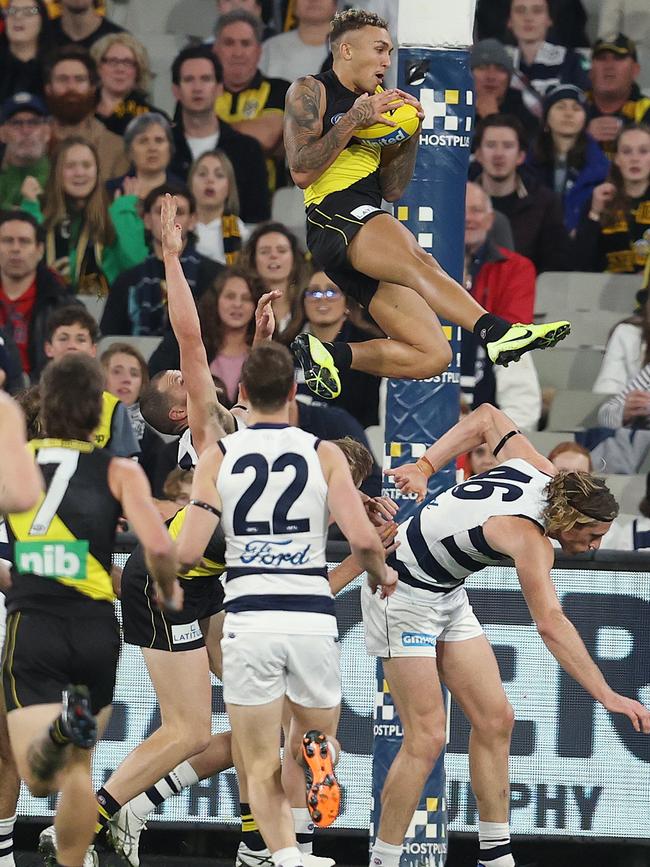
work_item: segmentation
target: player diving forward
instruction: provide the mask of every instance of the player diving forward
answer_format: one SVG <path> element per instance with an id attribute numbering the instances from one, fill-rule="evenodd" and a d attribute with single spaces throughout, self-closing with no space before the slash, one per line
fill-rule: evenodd
<path id="1" fill-rule="evenodd" d="M 381 208 L 382 198 L 392 202 L 402 197 L 414 172 L 420 129 L 407 141 L 382 148 L 378 143 L 356 140 L 354 134 L 379 122 L 395 126 L 382 113 L 407 102 L 414 107 L 421 121 L 425 114 L 418 100 L 401 90 L 382 90 L 383 77 L 391 63 L 392 42 L 385 21 L 373 13 L 354 9 L 336 14 L 331 27 L 332 71 L 298 79 L 287 92 L 284 141 L 293 181 L 305 191 L 308 247 L 316 263 L 344 292 L 363 304 L 390 340 L 378 339 L 351 344 L 343 343 L 323 344 L 312 335 L 300 334 L 292 346 L 305 372 L 306 384 L 322 398 L 334 398 L 340 393 L 340 371 L 350 368 L 388 377 L 423 379 L 442 373 L 451 361 L 451 351 L 437 317 L 445 318 L 476 334 L 494 364 L 507 364 L 531 349 L 551 347 L 567 335 L 571 327 L 566 321 L 536 325 L 513 325 L 487 312 L 422 249 L 407 228 Z"/>
<path id="2" fill-rule="evenodd" d="M 562 611 L 550 575 L 555 557 L 550 539 L 557 540 L 565 552 L 574 554 L 597 549 L 618 512 L 618 505 L 603 481 L 583 472 L 559 473 L 550 461 L 538 453 L 506 415 L 485 403 L 442 436 L 418 462 L 391 470 L 399 489 L 424 498 L 429 475 L 463 452 L 485 443 L 503 463 L 428 500 L 400 526 L 397 538 L 401 544 L 387 562 L 399 572 L 398 589 L 384 601 L 362 590 L 362 607 L 368 652 L 383 659 L 384 672 L 403 726 L 404 740 L 387 776 L 382 793 L 381 819 L 370 862 L 373 867 L 398 867 L 404 837 L 427 778 L 445 743 L 445 709 L 439 682 L 445 683 L 471 723 L 469 754 L 472 787 L 479 809 L 480 867 L 514 867 L 510 846 L 508 754 L 514 717 L 501 683 L 496 658 L 470 605 L 463 584 L 471 573 L 512 558 L 524 597 L 541 638 L 565 671 L 610 712 L 627 715 L 636 731 L 650 733 L 650 713 L 641 703 L 613 692 L 591 658 L 578 632 Z M 422 637 L 416 646 L 406 641 L 408 632 Z"/>
<path id="3" fill-rule="evenodd" d="M 240 747 L 252 811 L 276 867 L 298 867 L 303 863 L 297 846 L 290 806 L 281 784 L 280 737 L 285 695 L 290 704 L 297 736 L 289 739 L 288 749 L 296 756 L 301 753 L 309 773 L 308 805 L 315 824 L 329 825 L 338 814 L 340 794 L 334 771 L 338 745 L 335 739 L 341 700 L 338 635 L 325 559 L 328 509 L 340 526 L 361 566 L 367 571 L 373 592 L 382 586 L 382 595 L 392 592 L 396 575 L 386 567 L 380 542 L 364 510 L 343 455 L 338 448 L 288 424 L 288 403 L 295 395 L 293 360 L 285 348 L 271 343 L 254 348 L 242 368 L 241 392 L 252 410 L 249 428 L 225 437 L 201 456 L 195 474 L 188 514 L 178 540 L 181 563 L 196 564 L 220 520 L 226 537 L 226 579 L 224 635 L 222 641 L 224 696 L 236 744 Z"/>
<path id="4" fill-rule="evenodd" d="M 180 604 L 174 545 L 151 499 L 149 486 L 141 467 L 129 460 L 114 458 L 89 442 L 102 413 L 103 373 L 98 362 L 82 354 L 72 354 L 50 364 L 42 376 L 42 419 L 49 438 L 30 441 L 33 456 L 45 479 L 45 491 L 31 509 L 6 515 L 13 580 L 7 595 L 8 623 L 2 673 L 10 736 L 18 771 L 35 797 L 61 792 L 56 814 L 57 850 L 50 863 L 65 867 L 80 867 L 92 838 L 96 812 L 91 776 L 92 748 L 109 719 L 120 643 L 119 630 L 113 607 L 114 594 L 110 569 L 115 531 L 120 514 L 127 517 L 147 552 L 150 572 L 158 581 L 162 595 L 173 606 Z"/>

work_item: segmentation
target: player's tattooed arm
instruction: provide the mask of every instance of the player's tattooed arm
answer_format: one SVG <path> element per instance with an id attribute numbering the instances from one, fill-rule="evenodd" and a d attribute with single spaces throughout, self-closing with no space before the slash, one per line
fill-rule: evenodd
<path id="1" fill-rule="evenodd" d="M 349 141 L 357 125 L 354 114 L 351 118 L 346 114 L 322 138 L 322 119 L 325 106 L 324 90 L 323 85 L 311 76 L 304 76 L 293 83 L 287 94 L 285 108 L 284 140 L 289 167 L 296 184 L 303 189 L 319 177 L 334 161 Z"/>
<path id="2" fill-rule="evenodd" d="M 419 134 L 416 133 L 407 141 L 397 146 L 384 149 L 380 166 L 379 177 L 380 185 L 383 197 L 386 201 L 395 201 L 402 197 L 412 178 L 417 156 L 419 140 Z"/>

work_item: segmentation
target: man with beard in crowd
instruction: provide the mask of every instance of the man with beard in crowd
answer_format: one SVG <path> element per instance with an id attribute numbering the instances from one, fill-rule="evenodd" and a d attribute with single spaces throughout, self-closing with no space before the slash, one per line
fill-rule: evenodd
<path id="1" fill-rule="evenodd" d="M 73 44 L 81 46 L 89 50 L 93 44 L 107 34 L 124 31 L 123 29 L 106 18 L 97 11 L 97 0 L 61 0 L 61 15 L 52 23 L 53 39 L 57 46 Z"/>
<path id="2" fill-rule="evenodd" d="M 45 91 L 47 104 L 52 116 L 52 133 L 54 142 L 58 142 L 75 135 L 81 135 L 96 147 L 99 157 L 100 170 L 103 180 L 125 174 L 129 168 L 129 162 L 125 152 L 122 139 L 108 130 L 94 115 L 97 102 L 98 75 L 95 63 L 86 50 L 77 46 L 71 45 L 57 51 L 49 58 L 45 68 Z"/>

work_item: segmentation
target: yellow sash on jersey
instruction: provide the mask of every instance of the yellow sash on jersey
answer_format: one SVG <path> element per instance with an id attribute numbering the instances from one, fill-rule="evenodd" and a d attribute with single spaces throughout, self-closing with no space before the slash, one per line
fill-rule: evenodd
<path id="1" fill-rule="evenodd" d="M 214 561 L 204 556 L 198 565 L 186 573 L 179 576 L 186 580 L 198 577 L 217 576 L 221 574 L 225 568 L 225 564 Z M 186 518 L 186 507 L 176 513 L 169 526 L 169 534 L 175 541 L 179 535 Z"/>
<path id="2" fill-rule="evenodd" d="M 103 394 L 102 410 L 99 424 L 93 435 L 94 445 L 99 448 L 105 448 L 109 444 L 112 433 L 112 421 L 119 399 L 105 390 Z"/>
<path id="3" fill-rule="evenodd" d="M 57 514 L 52 519 L 45 533 L 41 535 L 29 532 L 48 493 L 43 491 L 36 506 L 26 512 L 7 515 L 7 521 L 17 542 L 30 543 L 45 543 L 54 547 L 59 544 L 82 542 L 69 529 Z M 55 581 L 95 600 L 113 601 L 115 597 L 111 576 L 88 550 L 86 561 L 85 577 L 80 578 L 52 577 Z M 94 447 L 91 443 L 73 440 L 46 439 L 30 441 L 29 448 L 34 453 L 41 448 L 69 448 L 84 453 L 91 453 Z"/>

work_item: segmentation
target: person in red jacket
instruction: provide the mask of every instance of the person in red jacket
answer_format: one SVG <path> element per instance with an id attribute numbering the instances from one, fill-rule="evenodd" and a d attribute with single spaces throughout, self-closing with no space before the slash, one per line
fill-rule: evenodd
<path id="1" fill-rule="evenodd" d="M 488 236 L 494 221 L 494 211 L 490 197 L 478 183 L 468 182 L 466 190 L 464 285 L 478 303 L 491 313 L 499 316 L 511 323 L 532 321 L 534 309 L 536 270 L 531 260 L 506 248 L 495 245 Z M 469 332 L 463 332 L 461 358 L 461 388 L 466 401 L 474 408 L 485 402 L 497 405 L 514 417 L 519 427 L 527 429 L 534 428 L 541 412 L 541 394 L 533 362 L 510 367 L 502 372 L 494 369 L 485 353 Z"/>

